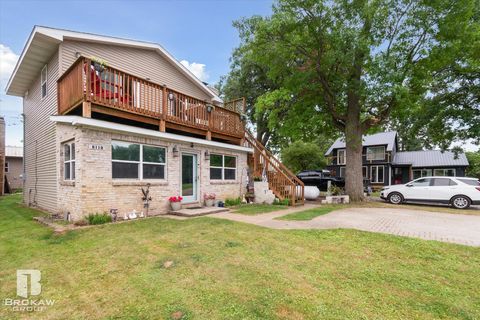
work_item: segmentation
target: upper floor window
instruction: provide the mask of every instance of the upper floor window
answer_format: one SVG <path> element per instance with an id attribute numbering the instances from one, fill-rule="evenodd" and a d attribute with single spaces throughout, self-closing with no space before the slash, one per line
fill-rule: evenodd
<path id="1" fill-rule="evenodd" d="M 5 173 L 9 173 L 9 163 L 7 162 L 5 162 Z"/>
<path id="2" fill-rule="evenodd" d="M 64 156 L 64 180 L 75 180 L 75 143 L 73 142 L 68 142 L 63 144 Z"/>
<path id="3" fill-rule="evenodd" d="M 210 180 L 236 180 L 236 157 L 232 156 L 223 155 L 215 154 L 211 154 L 210 159 Z"/>
<path id="4" fill-rule="evenodd" d="M 345 165 L 346 163 L 346 150 L 344 149 L 341 149 L 337 150 L 337 164 L 340 165 Z"/>
<path id="5" fill-rule="evenodd" d="M 47 93 L 47 65 L 45 65 L 42 70 L 41 73 L 41 95 L 42 99 L 46 97 Z"/>
<path id="6" fill-rule="evenodd" d="M 385 160 L 385 147 L 383 146 L 379 146 L 377 147 L 367 147 L 366 158 L 368 160 Z"/>
<path id="7" fill-rule="evenodd" d="M 117 141 L 113 141 L 112 144 L 112 178 L 117 179 L 165 179 L 166 155 L 166 149 L 162 147 L 158 147 Z"/>

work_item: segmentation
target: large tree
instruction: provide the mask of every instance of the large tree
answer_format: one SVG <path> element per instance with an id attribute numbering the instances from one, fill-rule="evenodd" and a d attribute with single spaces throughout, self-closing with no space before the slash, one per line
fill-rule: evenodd
<path id="1" fill-rule="evenodd" d="M 450 73 L 441 95 L 434 88 L 441 82 L 438 78 L 441 73 L 455 65 L 466 63 L 463 52 L 471 52 L 471 47 L 478 43 L 479 28 L 478 17 L 478 0 L 423 0 L 380 0 L 376 1 L 358 0 L 321 1 L 317 0 L 280 0 L 274 5 L 271 17 L 257 20 L 248 44 L 252 60 L 266 67 L 267 77 L 280 87 L 266 93 L 258 99 L 258 107 L 261 112 L 269 109 L 269 116 L 277 123 L 276 115 L 282 115 L 284 130 L 296 131 L 301 128 L 319 127 L 328 132 L 330 124 L 343 133 L 346 143 L 346 191 L 354 201 L 363 199 L 362 174 L 362 135 L 385 124 L 392 112 L 405 115 L 411 110 L 422 107 L 427 99 L 435 95 L 438 105 L 452 97 L 448 90 L 456 81 L 454 72 Z"/>

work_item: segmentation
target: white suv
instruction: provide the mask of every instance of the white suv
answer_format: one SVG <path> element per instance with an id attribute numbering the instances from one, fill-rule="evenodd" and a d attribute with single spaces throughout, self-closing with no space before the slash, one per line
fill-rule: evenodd
<path id="1" fill-rule="evenodd" d="M 480 182 L 477 178 L 457 177 L 434 176 L 432 177 L 425 177 L 414 180 L 406 184 L 400 185 L 394 185 L 382 188 L 380 196 L 381 198 L 388 201 L 393 204 L 399 204 L 405 201 L 422 202 L 432 202 L 449 204 L 458 209 L 467 209 L 471 204 L 476 205 L 480 205 Z"/>

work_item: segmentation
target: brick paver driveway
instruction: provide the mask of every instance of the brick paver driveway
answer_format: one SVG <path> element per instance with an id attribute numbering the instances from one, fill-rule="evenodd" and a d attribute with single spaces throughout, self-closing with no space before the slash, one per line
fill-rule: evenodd
<path id="1" fill-rule="evenodd" d="M 273 220 L 276 218 L 295 211 L 307 210 L 310 206 L 305 207 L 279 211 L 253 216 L 230 213 L 220 213 L 211 216 L 255 224 L 261 226 L 278 229 L 323 229 L 346 228 L 397 235 L 402 236 L 441 241 L 473 246 L 480 246 L 480 216 L 431 212 L 418 210 L 382 208 L 349 208 L 335 211 L 308 221 L 293 221 Z"/>

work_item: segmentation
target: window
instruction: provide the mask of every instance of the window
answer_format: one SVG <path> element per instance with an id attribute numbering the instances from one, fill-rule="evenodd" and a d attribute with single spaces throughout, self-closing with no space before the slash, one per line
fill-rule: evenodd
<path id="1" fill-rule="evenodd" d="M 460 181 L 466 184 L 474 186 L 480 186 L 480 180 L 468 179 L 457 179 Z"/>
<path id="2" fill-rule="evenodd" d="M 337 152 L 337 164 L 340 165 L 345 165 L 346 163 L 346 150 L 344 149 L 339 149 Z"/>
<path id="3" fill-rule="evenodd" d="M 344 178 L 345 178 L 345 172 L 346 168 L 344 167 L 340 167 L 339 172 L 339 177 Z"/>
<path id="4" fill-rule="evenodd" d="M 210 180 L 236 180 L 236 157 L 232 156 L 221 155 L 215 154 L 211 154 L 210 159 Z"/>
<path id="5" fill-rule="evenodd" d="M 112 144 L 112 178 L 117 179 L 165 179 L 166 153 L 166 148 L 115 141 Z"/>
<path id="6" fill-rule="evenodd" d="M 458 184 L 456 183 L 450 179 L 446 178 L 435 178 L 434 177 L 432 186 L 453 186 Z"/>
<path id="7" fill-rule="evenodd" d="M 455 176 L 455 169 L 447 168 L 449 169 L 434 169 L 434 176 Z"/>
<path id="8" fill-rule="evenodd" d="M 371 166 L 370 169 L 371 182 L 374 183 L 383 183 L 384 181 L 384 166 Z"/>
<path id="9" fill-rule="evenodd" d="M 64 158 L 64 180 L 68 180 L 72 181 L 75 180 L 75 143 L 73 142 L 68 142 L 63 144 Z"/>
<path id="10" fill-rule="evenodd" d="M 429 178 L 421 178 L 423 179 L 419 179 L 412 182 L 411 185 L 415 187 L 423 187 L 430 186 L 431 180 L 433 179 Z"/>
<path id="11" fill-rule="evenodd" d="M 419 178 L 432 176 L 432 169 L 416 169 L 418 170 L 413 170 L 413 179 L 417 179 Z"/>
<path id="12" fill-rule="evenodd" d="M 9 173 L 9 163 L 7 162 L 5 162 L 5 173 Z"/>
<path id="13" fill-rule="evenodd" d="M 366 166 L 362 166 L 362 175 L 364 179 L 368 179 L 368 171 Z"/>
<path id="14" fill-rule="evenodd" d="M 366 155 L 366 159 L 370 161 L 371 160 L 385 160 L 385 148 L 384 146 L 380 146 L 378 147 L 367 147 Z"/>
<path id="15" fill-rule="evenodd" d="M 45 65 L 41 71 L 41 95 L 42 99 L 46 97 L 47 93 L 47 65 Z"/>

